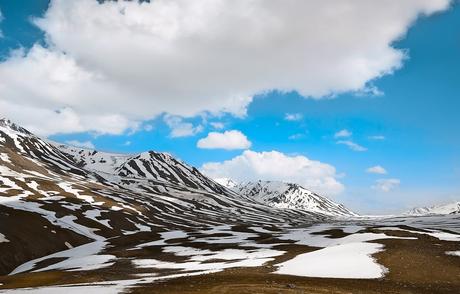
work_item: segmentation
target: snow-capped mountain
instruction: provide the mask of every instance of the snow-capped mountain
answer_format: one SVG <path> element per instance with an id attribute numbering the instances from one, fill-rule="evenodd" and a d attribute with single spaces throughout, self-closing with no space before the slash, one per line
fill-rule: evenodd
<path id="1" fill-rule="evenodd" d="M 431 206 L 429 207 L 424 207 L 414 208 L 403 214 L 405 215 L 415 216 L 432 215 L 441 215 L 456 214 L 460 214 L 460 200 L 459 202 L 455 202 L 447 204 Z"/>
<path id="2" fill-rule="evenodd" d="M 400 238 L 372 231 L 393 226 L 422 225 L 411 218 L 405 223 L 399 219 L 378 220 L 378 224 L 367 224 L 360 219 L 344 218 L 355 215 L 343 206 L 294 184 L 275 182 L 259 182 L 239 184 L 229 180 L 220 182 L 232 188 L 228 189 L 208 178 L 192 167 L 164 153 L 146 152 L 135 155 L 113 154 L 65 146 L 47 141 L 6 120 L 0 120 L 0 293 L 21 287 L 29 287 L 17 293 L 79 293 L 83 291 L 98 293 L 151 293 L 160 288 L 157 281 L 199 275 L 214 274 L 232 268 L 238 268 L 242 275 L 247 275 L 243 268 L 256 268 L 257 276 L 264 272 L 272 278 L 297 258 L 311 253 L 314 246 L 319 253 L 337 249 L 344 254 L 347 275 L 349 270 L 350 253 L 359 252 L 374 264 L 371 254 L 381 251 L 379 244 L 358 241 Z M 458 235 L 439 231 L 438 227 L 460 233 L 456 214 L 441 223 L 436 216 L 436 229 L 422 227 L 423 233 L 458 240 Z M 206 279 L 193 284 L 199 293 Z M 447 254 L 456 254 L 451 244 L 446 244 Z M 361 245 L 371 245 L 376 251 L 363 251 Z M 286 277 L 280 277 L 281 290 L 285 289 Z M 379 269 L 377 277 L 383 276 L 385 269 L 376 264 Z M 333 263 L 340 262 L 341 258 L 332 255 Z M 412 242 L 419 242 L 419 238 L 411 238 Z M 168 289 L 163 293 L 177 293 Z M 455 273 L 449 284 L 455 281 Z M 427 257 L 422 250 L 421 258 Z"/>
<path id="3" fill-rule="evenodd" d="M 285 208 L 319 213 L 332 216 L 356 216 L 356 214 L 349 210 L 341 204 L 336 203 L 326 197 L 317 194 L 304 188 L 297 184 L 274 181 L 264 181 L 248 182 L 237 184 L 230 180 L 224 181 L 220 180 L 221 183 L 226 185 L 234 191 L 258 202 L 266 204 L 272 207 L 281 208 L 285 209 Z"/>
<path id="4" fill-rule="evenodd" d="M 238 183 L 232 180 L 233 179 L 225 178 L 217 178 L 213 180 L 223 186 L 228 188 L 231 189 L 236 188 L 234 187 L 238 186 Z"/>
<path id="5" fill-rule="evenodd" d="M 201 189 L 206 191 L 225 194 L 229 192 L 228 190 L 203 175 L 195 168 L 188 165 L 183 162 L 176 159 L 169 154 L 150 151 L 132 155 L 110 153 L 74 147 L 56 143 L 52 143 L 64 153 L 69 155 L 75 161 L 79 167 L 96 172 L 100 175 L 106 177 L 115 175 L 128 178 L 148 179 L 184 185 L 190 188 Z"/>
<path id="6" fill-rule="evenodd" d="M 327 219 L 327 215 L 315 212 L 280 209 L 271 207 L 229 190 L 203 175 L 198 170 L 163 153 L 147 152 L 135 155 L 118 155 L 60 145 L 40 138 L 7 120 L 0 120 L 0 240 L 7 240 L 0 243 L 0 252 L 15 252 L 15 254 L 0 254 L 0 274 L 6 274 L 26 261 L 93 242 L 98 242 L 99 246 L 111 244 L 112 249 L 127 243 L 133 245 L 144 240 L 155 240 L 159 234 L 176 230 L 192 230 L 222 225 L 229 226 L 245 223 L 251 225 L 270 226 L 274 224 L 297 224 Z"/>

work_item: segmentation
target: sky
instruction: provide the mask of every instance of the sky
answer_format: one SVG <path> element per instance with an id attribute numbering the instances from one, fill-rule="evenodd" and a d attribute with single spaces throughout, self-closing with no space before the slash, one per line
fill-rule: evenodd
<path id="1" fill-rule="evenodd" d="M 212 178 L 230 178 L 237 181 L 262 179 L 295 182 L 344 204 L 360 213 L 396 213 L 415 207 L 460 200 L 460 8 L 457 2 L 446 0 L 380 1 L 341 1 L 315 2 L 295 0 L 286 1 L 234 0 L 156 0 L 149 3 L 84 0 L 42 0 L 16 1 L 0 0 L 0 114 L 51 140 L 110 152 L 135 153 L 150 150 L 168 152 L 194 166 Z"/>

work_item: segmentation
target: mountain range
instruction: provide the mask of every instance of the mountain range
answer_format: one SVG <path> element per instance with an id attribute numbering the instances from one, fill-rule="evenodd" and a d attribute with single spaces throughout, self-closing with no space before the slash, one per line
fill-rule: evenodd
<path id="1" fill-rule="evenodd" d="M 219 272 L 229 284 L 241 283 L 235 294 L 248 287 L 246 277 L 258 280 L 251 286 L 255 293 L 261 286 L 268 287 L 264 293 L 274 293 L 268 280 L 277 280 L 277 290 L 286 290 L 286 283 L 294 280 L 308 288 L 314 279 L 304 277 L 354 278 L 353 283 L 362 278 L 392 278 L 384 266 L 376 263 L 372 255 L 377 253 L 392 257 L 396 249 L 408 247 L 431 248 L 430 242 L 435 242 L 437 251 L 420 251 L 411 270 L 418 274 L 420 270 L 419 262 L 428 260 L 432 265 L 441 255 L 445 256 L 441 263 L 454 262 L 459 234 L 458 213 L 443 217 L 413 217 L 436 213 L 453 213 L 459 209 L 455 205 L 415 210 L 405 217 L 361 217 L 342 205 L 296 184 L 272 181 L 235 182 L 229 179 L 210 179 L 195 168 L 168 154 L 151 151 L 134 154 L 117 154 L 73 147 L 43 139 L 7 120 L 0 120 L 0 290 L 28 287 L 27 293 L 79 293 L 86 291 L 93 293 L 156 293 L 170 282 L 162 293 L 188 293 L 189 287 L 196 287 L 196 293 L 203 293 L 200 287 L 207 285 L 214 294 L 213 282 L 222 287 Z M 397 264 L 390 263 L 389 273 L 406 272 L 407 263 Z M 381 239 L 391 239 L 399 245 L 394 248 L 390 246 L 383 252 L 384 244 L 373 243 Z M 417 237 L 400 237 L 401 230 Z M 449 280 L 448 291 L 459 288 Z M 188 286 L 177 291 L 176 283 L 183 283 Z M 458 277 L 458 270 L 453 270 L 449 277 Z M 197 276 L 196 283 L 188 284 L 192 276 Z M 329 285 L 317 287 L 330 290 Z M 431 236 L 422 238 L 419 234 Z"/>
<path id="2" fill-rule="evenodd" d="M 0 123 L 0 234 L 5 241 L 0 243 L 1 249 L 15 253 L 10 255 L 0 255 L 0 273 L 7 274 L 26 261 L 95 241 L 143 235 L 148 232 L 165 232 L 184 227 L 240 223 L 256 224 L 285 223 L 293 224 L 323 220 L 333 217 L 348 217 L 356 215 L 344 207 L 294 184 L 262 182 L 248 183 L 230 189 L 205 176 L 196 169 L 168 154 L 151 151 L 133 155 L 107 153 L 68 146 L 42 139 L 4 118 Z"/>
<path id="3" fill-rule="evenodd" d="M 249 198 L 272 207 L 283 209 L 293 209 L 314 212 L 336 217 L 341 216 L 358 216 L 341 204 L 338 204 L 327 198 L 311 191 L 297 184 L 277 181 L 261 181 L 237 183 L 231 180 L 223 179 L 217 179 L 221 184 L 241 195 L 247 196 Z"/>
<path id="4" fill-rule="evenodd" d="M 404 215 L 411 216 L 437 215 L 460 214 L 460 202 L 454 202 L 452 203 L 423 207 L 414 208 L 404 213 Z"/>

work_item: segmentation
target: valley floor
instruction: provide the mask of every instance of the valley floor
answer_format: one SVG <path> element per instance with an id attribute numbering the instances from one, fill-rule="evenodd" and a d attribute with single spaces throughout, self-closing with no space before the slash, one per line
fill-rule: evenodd
<path id="1" fill-rule="evenodd" d="M 243 225 L 223 225 L 202 229 L 178 230 L 160 234 L 159 239 L 151 233 L 106 240 L 107 244 L 95 251 L 70 249 L 66 252 L 24 264 L 16 269 L 14 275 L 0 277 L 0 292 L 25 293 L 214 293 L 458 293 L 460 285 L 460 217 L 456 216 L 411 218 L 371 219 L 317 224 L 293 228 L 272 225 L 264 227 L 254 227 Z"/>

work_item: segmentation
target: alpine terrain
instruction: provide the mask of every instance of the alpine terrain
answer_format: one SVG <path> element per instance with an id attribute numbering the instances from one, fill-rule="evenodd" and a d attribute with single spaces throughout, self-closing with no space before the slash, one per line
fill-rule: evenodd
<path id="1" fill-rule="evenodd" d="M 0 291 L 24 293 L 50 293 L 91 291 L 98 293 L 268 293 L 304 291 L 343 293 L 350 287 L 354 289 L 370 289 L 376 293 L 390 293 L 404 284 L 409 293 L 446 293 L 459 288 L 460 260 L 460 229 L 459 214 L 433 218 L 428 217 L 422 221 L 410 217 L 390 218 L 370 218 L 360 217 L 345 207 L 295 184 L 258 181 L 224 186 L 203 175 L 200 171 L 167 154 L 150 151 L 131 155 L 107 153 L 68 146 L 42 139 L 6 119 L 0 121 L 0 287 Z"/>
<path id="2" fill-rule="evenodd" d="M 279 208 L 284 208 L 315 212 L 331 216 L 343 216 L 347 217 L 352 216 L 357 216 L 356 214 L 345 207 L 341 204 L 338 204 L 325 197 L 308 190 L 297 184 L 274 181 L 268 181 L 246 182 L 238 184 L 230 180 L 222 181 L 221 179 L 220 182 L 237 193 L 248 197 L 258 202 L 263 203 L 269 206 Z"/>
<path id="3" fill-rule="evenodd" d="M 437 205 L 426 207 L 422 207 L 414 208 L 406 212 L 405 215 L 417 216 L 430 215 L 441 215 L 456 214 L 460 214 L 460 202 L 452 202 L 454 203 L 450 203 L 441 205 Z"/>

